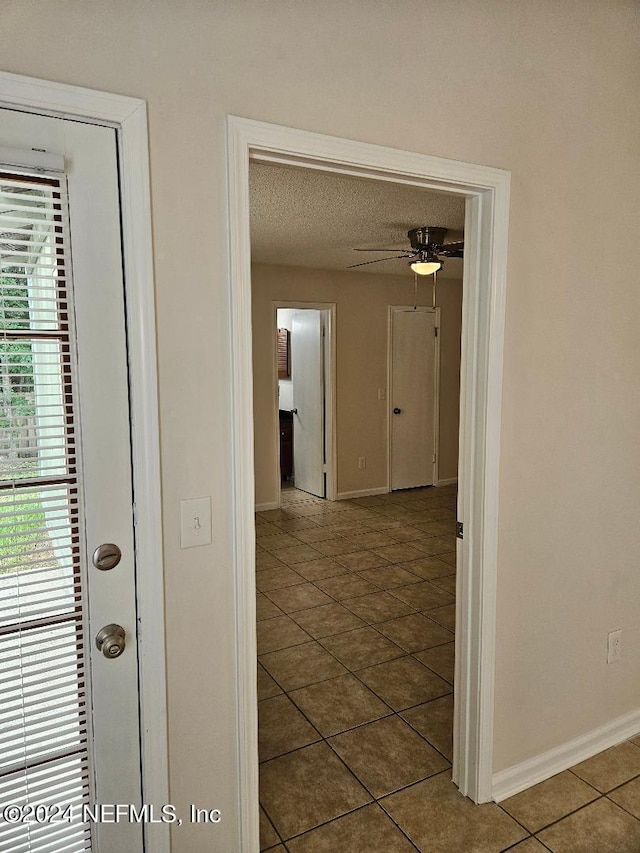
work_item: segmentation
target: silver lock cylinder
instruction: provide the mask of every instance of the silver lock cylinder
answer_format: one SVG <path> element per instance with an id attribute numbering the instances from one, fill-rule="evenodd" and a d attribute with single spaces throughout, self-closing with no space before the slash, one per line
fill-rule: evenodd
<path id="1" fill-rule="evenodd" d="M 121 557 L 121 550 L 115 543 L 104 543 L 96 548 L 93 554 L 92 559 L 93 565 L 98 569 L 102 571 L 107 571 L 112 569 L 119 564 Z"/>
<path id="2" fill-rule="evenodd" d="M 126 635 L 122 626 L 115 624 L 109 624 L 101 629 L 96 636 L 96 645 L 106 658 L 112 659 L 120 656 L 124 651 L 126 644 L 125 639 Z"/>

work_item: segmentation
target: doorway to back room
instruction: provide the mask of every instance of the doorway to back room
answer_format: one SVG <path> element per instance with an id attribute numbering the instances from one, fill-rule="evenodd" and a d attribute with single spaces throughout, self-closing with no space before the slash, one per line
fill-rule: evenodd
<path id="1" fill-rule="evenodd" d="M 278 446 L 281 494 L 280 499 L 295 497 L 293 490 L 301 493 L 299 497 L 327 498 L 328 446 L 331 434 L 330 413 L 331 370 L 330 336 L 331 332 L 330 309 L 294 307 L 276 307 L 277 373 Z"/>
<path id="2" fill-rule="evenodd" d="M 460 476 L 457 553 L 460 558 L 457 614 L 460 633 L 455 671 L 454 752 L 452 779 L 462 792 L 479 803 L 490 800 L 492 787 L 493 697 L 498 475 L 506 255 L 510 174 L 496 169 L 362 143 L 230 116 L 228 122 L 229 207 L 231 264 L 230 291 L 233 322 L 233 363 L 237 390 L 233 404 L 236 543 L 237 548 L 239 685 L 241 697 L 239 716 L 243 803 L 242 821 L 243 833 L 251 847 L 258 847 L 256 708 L 254 595 L 256 590 L 255 556 L 261 553 L 248 538 L 256 527 L 252 511 L 257 497 L 259 448 L 255 442 L 255 465 L 247 422 L 254 411 L 256 440 L 261 426 L 256 405 L 260 361 L 255 328 L 260 325 L 268 286 L 277 287 L 284 298 L 299 298 L 305 286 L 328 280 L 322 269 L 289 270 L 288 265 L 303 265 L 296 248 L 313 249 L 316 223 L 308 217 L 314 210 L 306 194 L 292 195 L 288 211 L 300 225 L 306 238 L 291 246 L 291 230 L 287 228 L 280 246 L 269 240 L 259 248 L 254 239 L 253 220 L 269 215 L 281 219 L 267 194 L 260 211 L 253 209 L 251 167 L 257 161 L 313 174 L 314 170 L 432 192 L 465 199 L 464 304 L 462 318 Z M 371 427 L 369 395 L 361 394 L 346 403 L 368 429 L 359 431 L 355 439 L 361 446 Z M 372 340 L 371 330 L 360 318 L 355 332 L 347 332 L 340 312 L 340 339 Z M 335 239 L 346 239 L 336 214 L 341 213 L 339 205 L 332 208 Z M 263 282 L 256 288 L 257 249 L 265 252 L 262 259 Z M 354 446 L 344 448 L 340 439 L 340 450 L 352 466 Z M 286 260 L 277 261 L 272 249 L 281 250 L 287 244 Z M 247 350 L 253 334 L 253 382 Z M 364 210 L 390 212 L 384 205 L 367 205 Z M 343 412 L 343 398 L 338 387 L 338 411 Z M 359 363 L 378 363 L 377 354 Z M 305 518 L 293 524 L 303 531 Z"/>
<path id="3" fill-rule="evenodd" d="M 453 704 L 456 561 L 455 533 L 462 268 L 460 259 L 451 259 L 437 289 L 444 308 L 434 308 L 432 279 L 416 281 L 405 260 L 381 260 L 348 271 L 353 246 L 375 240 L 385 246 L 398 242 L 398 253 L 416 216 L 428 217 L 433 194 L 332 175 L 320 175 L 252 164 L 251 212 L 264 209 L 264 215 L 252 218 L 253 271 L 252 278 L 256 463 L 256 553 L 259 755 L 262 844 L 314 835 L 320 822 L 341 833 L 354 796 L 380 798 L 450 771 L 453 754 Z M 340 324 L 336 336 L 338 501 L 326 501 L 326 391 L 331 385 L 329 332 L 332 312 L 317 300 L 331 299 Z M 288 264 L 306 260 L 300 245 L 309 237 L 282 227 L 293 189 L 301 181 L 305 186 L 292 195 L 305 198 L 309 213 L 301 225 L 314 230 L 315 268 Z M 279 497 L 274 505 L 263 504 L 263 462 L 277 462 Z M 462 237 L 464 200 L 436 198 L 446 207 L 450 233 Z M 443 412 L 439 413 L 440 327 L 446 328 L 446 380 L 449 392 Z M 349 788 L 347 797 L 335 796 L 327 809 L 320 803 L 327 773 Z M 348 248 L 331 259 L 333 237 L 324 229 L 339 216 Z M 454 439 L 441 467 L 448 484 L 440 488 L 437 454 L 441 429 Z M 276 448 L 263 441 L 269 409 L 279 425 Z M 314 779 L 287 792 L 291 780 L 309 773 Z M 384 224 L 392 206 L 399 222 L 393 230 Z M 354 225 L 358 209 L 367 210 L 367 224 Z M 378 201 L 360 197 L 370 192 Z"/>

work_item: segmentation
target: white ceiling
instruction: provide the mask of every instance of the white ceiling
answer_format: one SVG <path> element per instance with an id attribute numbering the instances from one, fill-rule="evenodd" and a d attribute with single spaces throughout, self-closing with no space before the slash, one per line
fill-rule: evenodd
<path id="1" fill-rule="evenodd" d="M 404 250 L 409 247 L 407 230 L 427 225 L 449 228 L 444 242 L 461 240 L 464 223 L 464 200 L 458 196 L 376 180 L 256 162 L 250 162 L 250 196 L 252 261 L 260 263 L 288 265 L 322 269 L 345 269 L 351 264 L 387 256 L 352 251 L 354 247 L 373 248 L 379 247 Z M 407 259 L 381 262 L 358 268 L 357 272 L 412 275 Z M 462 275 L 462 260 L 447 259 L 442 274 L 457 277 Z"/>

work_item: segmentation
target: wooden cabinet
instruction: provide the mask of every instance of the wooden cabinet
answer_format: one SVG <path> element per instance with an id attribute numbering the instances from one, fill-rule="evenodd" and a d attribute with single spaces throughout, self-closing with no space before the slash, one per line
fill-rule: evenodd
<path id="1" fill-rule="evenodd" d="M 293 412 L 280 410 L 279 415 L 280 445 L 280 460 L 281 480 L 289 480 L 293 474 Z"/>
<path id="2" fill-rule="evenodd" d="M 278 379 L 291 377 L 290 352 L 290 332 L 285 328 L 277 329 L 277 355 Z"/>

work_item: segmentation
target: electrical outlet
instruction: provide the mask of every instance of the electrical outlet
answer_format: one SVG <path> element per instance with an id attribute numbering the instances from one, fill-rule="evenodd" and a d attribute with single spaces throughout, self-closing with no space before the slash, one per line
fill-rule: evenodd
<path id="1" fill-rule="evenodd" d="M 607 640 L 607 663 L 610 664 L 618 661 L 621 659 L 622 651 L 622 629 L 618 629 L 613 631 L 609 632 Z"/>
<path id="2" fill-rule="evenodd" d="M 365 469 L 366 467 L 366 457 L 362 456 L 358 458 L 358 468 L 361 469 Z"/>

